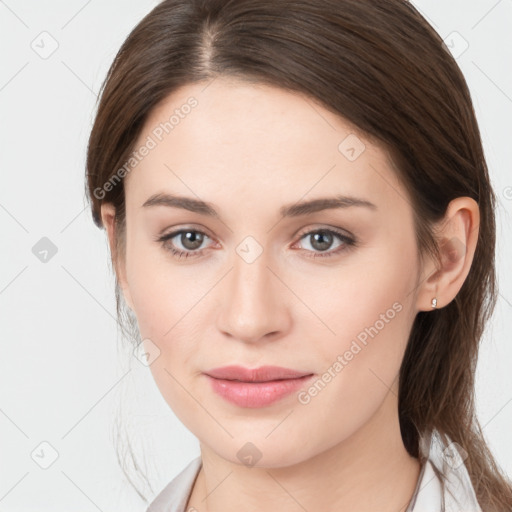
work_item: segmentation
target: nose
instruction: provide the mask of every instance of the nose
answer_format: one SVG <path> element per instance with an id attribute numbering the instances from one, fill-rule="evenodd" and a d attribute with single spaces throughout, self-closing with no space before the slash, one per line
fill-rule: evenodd
<path id="1" fill-rule="evenodd" d="M 237 255 L 234 257 L 232 270 L 226 276 L 224 286 L 219 291 L 222 295 L 220 299 L 221 304 L 217 322 L 218 329 L 226 335 L 243 342 L 250 343 L 273 340 L 284 335 L 290 327 L 291 319 L 288 304 L 289 299 L 286 292 L 290 293 L 276 275 L 276 271 L 270 268 L 264 251 L 255 261 L 249 263 Z"/>

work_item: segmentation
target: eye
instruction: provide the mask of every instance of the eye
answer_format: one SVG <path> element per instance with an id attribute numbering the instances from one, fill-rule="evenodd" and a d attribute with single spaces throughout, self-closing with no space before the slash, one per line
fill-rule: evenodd
<path id="1" fill-rule="evenodd" d="M 196 257 L 201 255 L 205 249 L 197 250 L 203 243 L 206 238 L 211 238 L 203 232 L 190 228 L 188 229 L 184 228 L 158 237 L 157 241 L 161 243 L 165 249 L 169 250 L 172 254 L 178 258 L 183 258 Z M 176 241 L 171 241 L 176 238 Z M 175 246 L 179 243 L 178 247 Z M 182 248 L 179 247 L 180 244 Z"/>
<path id="2" fill-rule="evenodd" d="M 311 253 L 307 257 L 317 258 L 320 257 L 331 257 L 349 249 L 357 244 L 354 238 L 332 229 L 319 229 L 303 233 L 300 240 L 304 239 L 309 240 L 309 244 L 313 249 L 313 251 L 309 250 L 306 251 Z M 336 249 L 326 252 L 332 246 L 333 242 L 336 238 L 341 242 Z"/>
<path id="3" fill-rule="evenodd" d="M 308 253 L 307 257 L 317 258 L 320 257 L 331 257 L 349 249 L 356 245 L 356 240 L 352 237 L 332 229 L 318 229 L 303 233 L 300 237 L 300 240 L 309 239 L 309 245 L 313 248 L 312 250 L 306 249 Z M 155 239 L 162 244 L 164 248 L 169 251 L 178 259 L 194 257 L 198 257 L 203 254 L 205 249 L 198 249 L 202 246 L 206 239 L 211 239 L 208 235 L 201 231 L 190 228 L 184 228 L 159 236 Z M 336 238 L 341 242 L 335 250 L 328 251 Z"/>

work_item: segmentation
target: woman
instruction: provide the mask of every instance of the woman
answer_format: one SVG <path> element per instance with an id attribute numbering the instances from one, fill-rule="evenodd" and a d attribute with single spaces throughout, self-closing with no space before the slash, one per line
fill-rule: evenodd
<path id="1" fill-rule="evenodd" d="M 200 442 L 201 456 L 193 461 L 151 502 L 148 511 L 323 510 L 434 512 L 452 510 L 491 511 L 512 509 L 512 486 L 492 458 L 475 415 L 474 383 L 479 341 L 496 299 L 494 198 L 465 78 L 437 34 L 410 4 L 401 0 L 271 1 L 172 0 L 162 2 L 138 24 L 122 46 L 105 80 L 88 148 L 87 183 L 94 222 L 107 231 L 116 278 L 118 313 L 126 302 L 137 323 L 145 357 L 164 400 Z"/>

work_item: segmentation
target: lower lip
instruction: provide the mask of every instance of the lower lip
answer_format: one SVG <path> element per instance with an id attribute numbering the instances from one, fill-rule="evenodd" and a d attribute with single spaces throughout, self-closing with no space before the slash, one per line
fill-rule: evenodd
<path id="1" fill-rule="evenodd" d="M 267 406 L 281 399 L 299 389 L 314 376 L 310 375 L 299 378 L 253 383 L 219 379 L 207 376 L 214 391 L 228 401 L 240 407 L 253 408 L 258 408 Z"/>

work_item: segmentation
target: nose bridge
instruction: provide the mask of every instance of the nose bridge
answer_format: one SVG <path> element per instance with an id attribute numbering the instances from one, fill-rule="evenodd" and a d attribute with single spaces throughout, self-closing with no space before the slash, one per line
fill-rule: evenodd
<path id="1" fill-rule="evenodd" d="M 286 326 L 285 298 L 280 296 L 281 292 L 278 281 L 268 266 L 272 267 L 269 256 L 269 252 L 261 250 L 259 255 L 255 255 L 256 247 L 249 245 L 240 244 L 234 257 L 232 271 L 227 275 L 228 284 L 224 290 L 218 327 L 224 332 L 242 341 L 256 341 L 268 334 L 283 330 Z"/>
<path id="2" fill-rule="evenodd" d="M 271 285 L 270 281 L 271 273 L 268 267 L 270 262 L 267 253 L 263 253 L 253 260 L 255 261 L 248 260 L 238 254 L 234 261 L 232 276 L 232 292 L 245 301 L 260 303 L 260 299 L 268 292 Z"/>

